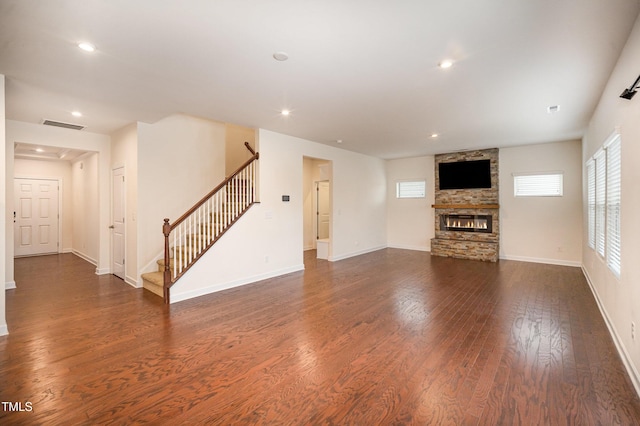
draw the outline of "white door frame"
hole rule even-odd
[[[26,175],[14,175],[13,179],[15,184],[16,179],[41,180],[45,180],[56,181],[58,185],[58,242],[57,253],[62,253],[63,251],[62,227],[64,211],[63,208],[63,179],[60,177],[49,177]],[[15,256],[15,213],[17,208],[14,204],[11,214],[13,216],[14,228],[14,258]],[[15,192],[13,195],[15,203]]]

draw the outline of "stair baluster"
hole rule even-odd
[[[164,219],[163,230],[165,244],[161,272],[159,276],[154,273],[143,274],[143,280],[154,283],[161,280],[162,292],[166,304],[170,303],[170,288],[213,244],[219,240],[222,236],[256,201],[256,162],[259,158],[259,154],[252,149],[246,141],[245,145],[252,155],[246,162],[172,224],[168,218]]]

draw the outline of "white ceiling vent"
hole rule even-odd
[[[85,126],[74,124],[62,122],[51,120],[44,119],[42,123],[44,125],[59,127],[76,130],[82,130],[86,127]]]

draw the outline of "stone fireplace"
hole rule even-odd
[[[498,149],[490,149],[435,155],[435,205],[435,237],[431,241],[431,255],[488,261],[494,262],[498,260],[499,248],[499,213],[498,197],[499,193],[498,182]],[[474,162],[479,160],[489,160],[490,187],[450,189],[440,189],[439,163],[446,163],[470,161]]]

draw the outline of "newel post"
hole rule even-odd
[[[169,223],[169,219],[165,217],[163,226],[164,242],[164,267],[163,284],[163,288],[164,300],[166,304],[170,304],[169,295],[169,289],[171,281],[170,261],[169,242],[169,237],[171,230],[171,226]]]

